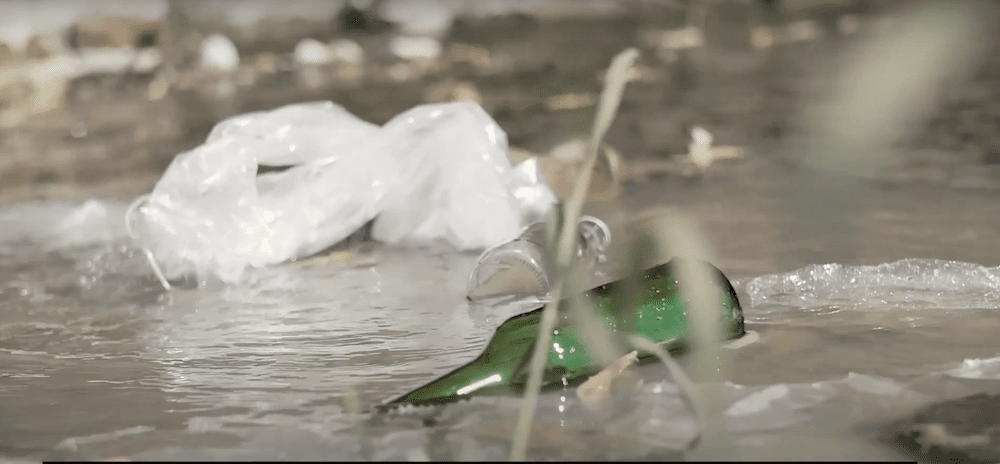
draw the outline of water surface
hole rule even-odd
[[[88,206],[63,203],[27,204],[0,210],[0,457],[38,459],[370,459],[505,459],[520,400],[513,398],[481,398],[449,406],[371,417],[368,408],[420,385],[477,356],[500,318],[469,307],[464,298],[465,280],[478,255],[439,248],[372,245],[354,250],[361,261],[282,266],[256,271],[245,285],[162,290],[140,251],[133,249],[119,226],[124,203],[103,202],[106,215],[69,229],[67,219]],[[734,280],[746,309],[748,328],[760,333],[761,341],[732,353],[723,416],[730,431],[730,447],[712,451],[717,458],[878,459],[901,457],[876,440],[877,426],[929,402],[995,388],[994,371],[974,381],[961,379],[964,360],[997,357],[995,335],[1000,327],[1000,247],[1000,207],[994,194],[929,186],[846,181],[801,183],[798,175],[765,161],[753,160],[720,166],[700,180],[669,178],[627,189],[619,208],[592,204],[590,211],[613,221],[659,205],[676,206],[694,215],[712,246],[716,264]],[[638,381],[604,410],[587,411],[571,391],[546,393],[541,401],[529,456],[544,459],[671,459],[696,436],[697,427],[665,370],[654,364],[638,369]]]

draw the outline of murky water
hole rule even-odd
[[[76,205],[47,203],[0,210],[0,458],[275,459],[505,459],[519,403],[517,398],[482,398],[450,406],[372,417],[367,408],[429,381],[478,355],[494,323],[464,301],[465,280],[477,256],[432,248],[396,248],[377,245],[356,251],[364,260],[259,270],[245,286],[161,291],[142,254],[129,247],[117,218],[126,205],[108,203],[108,217],[71,232],[58,226]],[[629,189],[622,201],[626,214],[604,214],[611,221],[652,206],[673,204],[695,216],[714,248],[716,262],[736,283],[747,311],[748,328],[761,334],[761,341],[732,353],[724,416],[731,439],[728,447],[711,450],[710,458],[901,458],[876,440],[878,425],[929,402],[995,387],[994,381],[965,381],[940,374],[970,359],[1000,356],[995,340],[1000,318],[1000,260],[1000,205],[994,194],[916,185],[798,182],[800,177],[761,160],[722,165],[699,181],[671,178]],[[541,401],[529,457],[548,459],[672,459],[696,437],[696,424],[662,367],[649,365],[639,368],[639,381],[602,411],[586,410],[572,391],[547,393]],[[830,194],[810,196],[808,209],[796,199],[820,190]],[[615,210],[608,205],[595,205],[594,214]]]

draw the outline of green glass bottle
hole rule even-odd
[[[448,402],[477,395],[522,393],[527,381],[528,367],[538,332],[543,306],[534,310],[512,317],[499,326],[483,351],[475,360],[423,386],[385,404],[383,408],[405,404],[423,405]],[[643,293],[633,300],[636,306],[630,311],[622,307],[623,291],[627,278],[606,284],[585,292],[583,296],[591,301],[599,315],[620,339],[621,345],[627,348],[622,354],[633,350],[626,335],[639,334],[661,345],[665,350],[673,352],[685,348],[688,328],[687,304],[680,295],[673,260],[643,271]],[[561,304],[552,336],[543,381],[543,389],[578,384],[604,367],[594,362],[570,321],[566,304]],[[729,280],[714,266],[709,265],[716,275],[715,283],[721,292],[720,316],[728,339],[736,339],[744,334],[744,318],[737,296]],[[639,350],[640,362],[652,359],[652,354]]]

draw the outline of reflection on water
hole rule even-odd
[[[241,287],[223,288],[213,293],[194,291],[176,293],[172,302],[145,314],[148,329],[142,338],[149,357],[165,365],[166,391],[182,393],[191,404],[207,408],[252,405],[258,415],[273,409],[296,408],[309,402],[328,400],[350,386],[360,389],[364,398],[375,402],[405,386],[408,380],[429,372],[441,372],[449,368],[440,361],[457,359],[482,347],[487,333],[474,327],[464,306],[464,286],[448,270],[469,268],[476,257],[469,255],[435,255],[423,250],[382,249],[375,252],[380,264],[376,267],[349,269],[271,269],[257,274],[258,283]],[[230,366],[226,375],[220,378],[218,366]]]
[[[0,456],[34,458],[265,459],[505,459],[519,402],[516,398],[480,398],[442,408],[419,408],[383,417],[368,417],[367,408],[411,389],[475,357],[501,317],[465,303],[465,280],[477,256],[430,248],[373,247],[374,266],[285,266],[257,271],[248,284],[162,292],[143,257],[114,234],[111,241],[76,247],[52,246],[51,225],[73,210],[45,203],[0,212],[0,224],[28,224],[18,232],[9,227],[0,238],[0,436]],[[895,417],[930,401],[968,393],[984,386],[940,373],[961,367],[964,359],[997,357],[995,335],[1000,328],[994,266],[1000,262],[998,202],[985,193],[867,184],[838,227],[820,227],[810,219],[787,214],[788,173],[755,161],[723,167],[697,183],[673,179],[632,189],[624,198],[625,216],[655,204],[676,204],[695,215],[714,246],[719,266],[735,280],[745,304],[748,328],[759,332],[762,340],[734,353],[727,416],[733,446],[714,455],[765,458],[895,458],[860,426]],[[530,456],[540,458],[676,458],[698,430],[663,368],[649,364],[601,411],[586,410],[571,391],[547,393],[541,402]],[[355,417],[347,406],[356,391],[363,410]],[[591,205],[591,213],[601,215],[606,205]],[[967,262],[955,263],[905,258],[934,258]]]

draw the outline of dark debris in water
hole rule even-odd
[[[975,395],[934,404],[917,412],[912,418],[900,421],[889,427],[890,434],[888,438],[895,445],[915,456],[922,462],[947,463],[965,462],[980,463],[991,463],[1000,461],[1000,395],[980,393]]]

